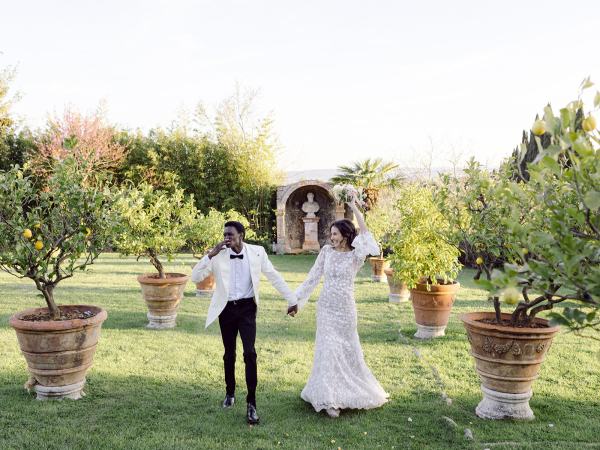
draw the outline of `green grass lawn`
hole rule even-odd
[[[193,284],[189,283],[178,316],[178,327],[168,331],[145,330],[147,319],[136,275],[151,270],[151,265],[105,253],[91,269],[61,284],[55,294],[60,304],[95,304],[109,310],[86,388],[87,396],[80,401],[39,402],[21,388],[28,377],[14,331],[8,326],[8,318],[14,312],[42,304],[31,282],[0,273],[0,449],[46,448],[209,449],[355,449],[392,448],[561,449],[600,448],[600,343],[563,333],[557,335],[535,386],[531,404],[537,419],[531,422],[487,421],[477,418],[473,410],[482,397],[459,313],[490,308],[484,292],[473,285],[471,271],[465,270],[459,279],[462,284],[445,337],[424,343],[411,337],[416,330],[410,304],[394,305],[387,302],[387,284],[371,282],[366,265],[357,279],[356,296],[359,315],[359,332],[367,363],[390,396],[390,402],[377,410],[344,412],[337,420],[318,413],[298,397],[311,369],[315,329],[315,297],[297,318],[285,317],[286,303],[266,281],[261,285],[261,302],[257,322],[257,344],[259,376],[257,399],[261,425],[250,428],[245,422],[243,359],[239,345],[237,372],[238,387],[236,407],[225,411],[219,406],[224,394],[221,341],[217,323],[205,330],[204,325],[209,299],[195,297]],[[272,256],[272,261],[294,289],[303,279],[315,258],[308,256]],[[169,265],[169,270],[190,273],[193,259],[185,254]],[[473,431],[474,441],[467,441],[463,436],[466,427]],[[451,427],[443,417],[451,418],[459,427]]]

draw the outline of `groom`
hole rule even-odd
[[[224,224],[224,240],[218,244],[205,256],[199,261],[193,269],[191,278],[192,282],[199,282],[212,273],[216,280],[216,288],[209,307],[206,322],[206,328],[218,317],[224,348],[224,364],[226,388],[226,394],[222,407],[227,408],[233,407],[235,400],[235,368],[237,335],[240,334],[243,347],[247,392],[247,423],[252,424],[259,424],[259,418],[256,408],[257,367],[255,346],[256,328],[256,316],[259,297],[260,275],[264,274],[272,284],[288,302],[288,315],[297,312],[297,301],[294,294],[270,262],[263,247],[243,243],[245,228],[239,221],[229,221]]]

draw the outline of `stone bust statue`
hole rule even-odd
[[[320,205],[315,201],[314,200],[314,193],[310,192],[308,193],[307,194],[307,201],[303,203],[301,210],[306,213],[306,217],[308,218],[312,218],[316,217],[315,213],[319,211],[320,207]]]

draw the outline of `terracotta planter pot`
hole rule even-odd
[[[10,326],[15,329],[21,350],[27,362],[30,378],[25,387],[33,387],[39,400],[68,398],[75,399],[81,398],[86,379],[86,374],[92,363],[102,324],[107,319],[107,312],[99,307],[84,305],[70,305],[59,307],[63,311],[76,309],[93,312],[95,316],[85,319],[79,319],[56,321],[29,321],[21,319],[28,315],[48,312],[48,308],[40,308],[30,309],[16,313],[9,320]]]
[[[547,320],[535,318],[533,322],[543,326],[536,328],[520,328],[481,322],[482,319],[495,319],[494,312],[475,312],[460,315],[467,332],[467,336],[471,346],[471,355],[475,358],[476,368],[481,380],[481,388],[483,392],[483,399],[476,408],[476,414],[480,417],[490,419],[533,419],[534,415],[529,405],[529,400],[532,395],[532,383],[538,376],[539,370],[555,334],[559,331],[559,327],[549,327]],[[502,314],[502,319],[510,319],[510,314]]]
[[[174,328],[176,324],[177,310],[182,298],[189,276],[177,273],[168,273],[166,279],[159,279],[156,274],[146,274],[140,275],[137,279],[141,286],[142,290],[142,294],[149,311],[147,315],[149,322],[147,328],[157,329]]]
[[[215,280],[214,275],[210,274],[207,278],[196,284],[196,297],[210,297],[214,291],[216,284]]]
[[[432,284],[428,292],[426,284],[417,284],[416,288],[410,290],[412,303],[417,327],[417,332],[414,337],[422,339],[427,339],[446,335],[445,331],[453,304],[460,285],[457,281],[452,284],[445,285],[441,284]]]
[[[394,278],[394,271],[390,268],[386,268],[384,271],[387,277],[387,281],[389,286],[390,291],[389,296],[389,302],[394,303],[402,303],[407,302],[410,297],[410,292],[407,287],[405,283],[401,281]]]
[[[369,257],[368,259],[371,265],[372,269],[372,281],[377,282],[385,282],[386,278],[384,272],[385,269],[389,267],[389,261],[384,258],[376,257]]]

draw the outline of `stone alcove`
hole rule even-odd
[[[307,215],[302,211],[302,204],[307,201],[307,194],[311,191],[314,195],[314,200],[319,204],[320,208],[316,215],[319,219],[318,226],[318,242],[321,247],[328,242],[330,225],[336,220],[346,217],[352,219],[352,214],[345,205],[337,205],[330,192],[332,186],[328,183],[316,180],[307,180],[278,188],[277,195],[277,239],[276,250],[278,254],[289,253],[300,253],[305,239],[303,218]]]

